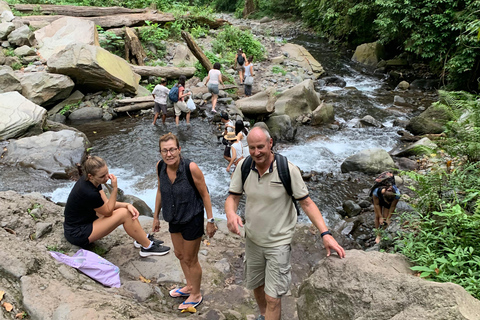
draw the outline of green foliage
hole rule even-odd
[[[286,75],[287,71],[283,68],[279,66],[275,65],[272,68],[272,73],[280,73],[284,76]]]
[[[234,79],[230,75],[226,74],[224,66],[228,66],[231,62],[231,61],[232,60],[223,58],[219,55],[217,55],[209,51],[205,51],[204,53],[212,64],[219,62],[221,65],[221,69],[222,75],[227,76],[228,80],[228,81],[225,82],[234,83]],[[196,71],[194,75],[195,76],[200,77],[198,78],[203,79],[208,75],[208,71],[197,61],[195,65]]]
[[[478,231],[480,227],[480,163],[473,163],[448,173],[441,171],[433,171],[427,175],[422,175],[412,172],[407,173],[416,183],[412,188],[417,194],[414,205],[421,214],[408,217],[405,221],[406,228],[397,239],[397,249],[418,265],[411,269],[420,272],[420,276],[435,281],[456,283],[462,286],[476,298],[480,298],[480,243],[478,239]]]
[[[435,105],[449,108],[453,114],[455,120],[447,123],[447,129],[446,133],[449,138],[439,142],[449,153],[456,155],[466,155],[470,161],[480,161],[480,95],[475,95],[464,92],[455,92],[439,91],[439,100]]]
[[[58,112],[63,115],[64,115],[69,112],[71,112],[71,111],[79,106],[80,102],[77,103],[72,104],[68,104],[66,105]]]
[[[12,48],[5,48],[7,49],[3,49],[4,55],[7,56],[15,56],[14,49]]]
[[[122,54],[124,50],[124,42],[123,38],[110,31],[105,31],[101,26],[97,25],[96,24],[97,31],[99,35],[99,40],[100,46],[106,50],[107,50],[120,56],[122,56]]]
[[[11,66],[12,69],[15,70],[19,70],[24,67],[23,66],[22,64],[18,62],[14,62]]]
[[[243,31],[236,27],[226,25],[222,31],[220,32],[212,43],[212,47],[214,52],[222,55],[222,57],[228,59],[233,63],[236,51],[240,48],[242,48],[248,58],[248,56],[252,55],[256,61],[264,59],[266,49],[254,36],[249,30]]]
[[[48,251],[53,251],[61,253],[65,253],[65,251],[60,249],[58,246],[54,245],[49,245],[46,247]]]

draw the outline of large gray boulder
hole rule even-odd
[[[279,116],[272,116],[266,121],[266,125],[268,126],[271,136],[278,141],[290,141],[294,140],[297,131],[296,127],[292,126],[292,122],[290,118],[286,115],[281,115]]]
[[[18,47],[19,46],[21,46],[26,45],[31,46],[35,44],[35,38],[34,34],[29,28],[27,25],[23,25],[23,26],[17,29],[16,29],[9,34],[7,38],[9,43],[14,45]]]
[[[314,89],[314,81],[309,79],[304,81],[292,88],[286,90],[277,96],[277,100],[275,103],[275,111],[273,115],[288,115],[292,120],[296,119],[300,115],[310,113],[320,105],[320,100]]]
[[[356,250],[348,250],[344,259],[333,257],[323,259],[319,264],[317,269],[301,286],[297,302],[298,316],[299,320],[383,320],[387,319],[396,320],[450,320],[454,319],[475,320],[480,319],[480,302],[473,297],[458,285],[450,283],[436,283],[414,276],[409,263],[403,255],[377,252],[367,252]]]
[[[358,62],[372,67],[376,67],[381,58],[384,56],[384,48],[382,44],[378,42],[371,43],[367,43],[357,46],[354,54],[352,58],[352,61]]]
[[[384,150],[380,148],[374,148],[372,149],[366,149],[345,159],[341,165],[341,169],[342,173],[352,172],[356,171],[361,172],[368,174],[376,174],[380,173],[384,171],[390,170],[395,167],[394,161],[388,153]]]
[[[140,77],[139,75],[133,72],[128,62],[100,47],[83,44],[70,44],[62,50],[50,57],[47,62],[50,72],[58,73],[67,75],[74,79],[76,85],[85,88],[86,91],[112,90],[131,94],[136,94]]]
[[[77,43],[82,44],[94,45],[99,46],[97,30],[93,21],[72,17],[63,17],[53,22],[47,26],[35,31],[35,37],[38,43],[39,50],[40,54],[43,58],[48,60],[52,55],[63,49],[68,45]]]
[[[14,30],[15,30],[15,27],[13,23],[11,22],[4,22],[0,23],[0,40],[7,40],[8,35]]]
[[[254,117],[262,115],[267,115],[273,113],[275,109],[276,96],[275,95],[276,89],[271,87],[259,92],[252,96],[236,100],[235,103],[235,107],[242,112],[242,114],[248,115]]]
[[[87,140],[84,134],[70,130],[62,130],[57,132],[46,132],[37,136],[24,138],[12,141],[7,148],[7,152],[2,161],[5,164],[22,166],[45,171],[53,178],[68,178],[68,172],[76,168],[76,163],[80,163],[86,150]]]
[[[70,105],[76,105],[80,102],[81,102],[84,97],[83,93],[82,93],[78,90],[76,90],[66,99],[62,101],[49,110],[48,111],[48,115],[50,116],[54,115],[62,110],[65,106]]]
[[[8,66],[0,66],[0,93],[16,91],[20,92],[22,91],[22,87],[20,82],[18,78],[14,75],[14,72],[12,68]]]
[[[22,95],[38,105],[50,105],[67,98],[70,94],[75,84],[68,76],[44,72],[26,73],[19,71],[15,72],[15,74],[20,81],[22,86]]]
[[[293,60],[299,65],[309,72],[312,72],[316,78],[320,77],[325,71],[320,63],[302,46],[295,44],[291,43],[287,43],[281,47],[281,50],[287,55],[289,59]]]
[[[446,123],[454,119],[454,116],[451,110],[449,110],[445,105],[434,104],[418,116],[411,119],[410,120],[406,127],[412,134],[417,135],[421,135],[430,133],[435,134],[439,134],[446,130]]]
[[[4,140],[12,138],[16,138],[21,136],[29,130],[35,133],[40,133],[46,118],[46,110],[30,101],[17,92],[0,93],[0,140]]]
[[[69,116],[70,121],[71,120],[86,120],[101,119],[103,115],[103,110],[102,108],[94,107],[85,107],[73,111]]]
[[[322,102],[313,112],[312,115],[311,125],[314,126],[322,125],[327,124],[334,122],[335,119],[334,108],[332,104]]]
[[[416,155],[420,155],[429,154],[435,151],[438,147],[436,144],[426,137],[406,147],[401,147],[390,152],[391,156],[402,157],[407,157]]]
[[[171,61],[174,66],[181,67],[195,67],[195,64],[198,60],[191,52],[189,48],[187,46],[182,44],[178,44],[175,48],[175,52],[172,61]]]
[[[14,18],[14,16],[7,2],[3,1],[0,1],[0,21],[3,22],[9,22],[13,20]]]

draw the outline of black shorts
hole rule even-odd
[[[164,115],[168,114],[167,113],[167,105],[165,104],[160,104],[156,102],[154,104],[154,112],[156,113],[160,113],[161,110]]]
[[[204,221],[203,212],[196,215],[188,222],[184,224],[175,224],[169,223],[169,233],[181,233],[184,240],[192,241],[198,239],[204,235]]]
[[[231,155],[231,146],[226,146],[224,151],[224,155],[225,157],[229,157],[230,159]]]
[[[88,239],[88,238],[91,234],[93,230],[93,223],[89,223],[91,224],[80,225],[82,226],[77,226],[74,228],[65,228],[64,226],[64,235],[68,242],[72,244],[83,248],[87,247],[90,243]]]

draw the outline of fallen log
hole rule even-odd
[[[86,19],[91,21],[103,28],[108,29],[108,28],[140,26],[146,25],[145,21],[151,21],[151,23],[159,23],[174,22],[175,20],[172,14],[167,13],[163,14],[147,13],[136,13],[132,14],[126,14],[89,17],[82,17],[82,19]],[[23,16],[18,18],[25,24],[28,24],[34,27],[39,27],[37,26],[48,24],[60,18],[65,17],[64,15],[48,16]]]
[[[199,25],[207,25],[212,29],[217,29],[227,24],[231,25],[231,23],[226,20],[222,19],[216,19],[212,20],[206,17],[202,16],[192,16],[189,14],[182,17],[182,18],[195,23]]]
[[[84,6],[60,5],[38,4],[15,4],[14,9],[20,12],[27,14],[36,13],[40,13],[46,15],[62,15],[78,17],[87,17],[102,16],[123,14],[140,13],[144,13],[149,9],[131,9],[120,7],[106,7]]]
[[[178,79],[179,75],[184,75],[188,78],[193,76],[197,68],[191,67],[172,67],[150,66],[139,66],[131,65],[133,71],[141,76],[145,77],[150,76],[162,77],[170,79]]]
[[[149,102],[153,102],[154,100],[152,95],[147,96],[132,98],[127,98],[119,100],[116,100],[116,105],[120,106],[134,104]]]
[[[136,111],[144,109],[152,108],[154,106],[154,102],[153,100],[150,102],[138,103],[136,104],[128,105],[120,107],[117,107],[113,109],[116,112],[125,112]]]
[[[128,62],[134,63],[140,66],[144,66],[144,61],[147,55],[144,50],[140,41],[135,32],[133,28],[125,27],[125,60],[130,61]]]
[[[243,114],[248,115],[261,115],[270,114],[275,111],[275,103],[277,99],[275,94],[276,90],[275,88],[269,88],[266,90],[258,93],[250,97],[245,98],[235,101],[235,104],[238,109],[242,111]]]
[[[207,70],[207,72],[211,70],[213,67],[212,63],[210,61],[203,52],[202,50],[197,44],[193,38],[188,32],[184,31],[181,32],[182,37],[185,41],[188,47],[193,54],[199,61],[203,67]],[[222,73],[222,81],[226,81],[229,79],[224,75]]]

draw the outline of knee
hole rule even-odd
[[[191,267],[195,265],[198,260],[194,257],[188,257],[184,255],[182,260],[185,264],[186,265],[189,267]]]
[[[279,298],[274,298],[266,294],[265,296],[267,304],[267,307],[270,309],[275,309],[279,307],[281,302],[281,299]]]
[[[117,216],[122,222],[128,221],[126,220],[131,217],[131,215],[127,208],[120,208],[119,209],[115,209],[113,212],[113,215]]]

